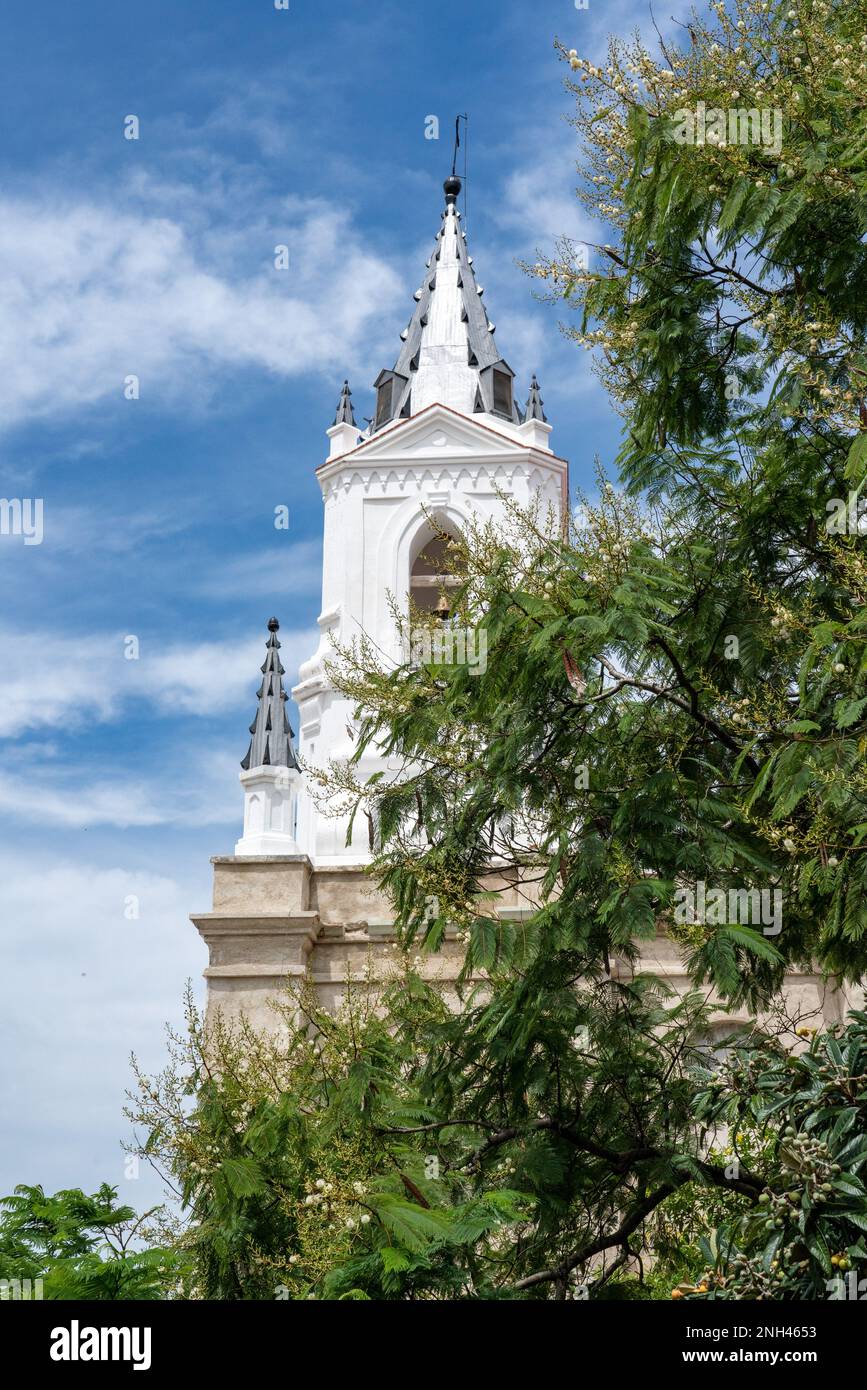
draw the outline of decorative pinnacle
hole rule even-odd
[[[344,380],[343,386],[337,408],[334,424],[347,423],[356,427],[351,399],[351,392],[348,385],[348,381]]]
[[[546,422],[547,418],[545,414],[538,381],[534,373],[530,385],[530,391],[526,406],[524,420],[535,419]]]
[[[276,636],[280,624],[275,616],[266,623],[270,634],[266,646],[266,658],[261,668],[263,679],[257,693],[258,701],[256,716],[250,727],[251,739],[247,754],[240,764],[244,770],[265,766],[280,766],[297,769],[298,765],[293,748],[293,736],[285,711],[285,704],[288,698],[283,688],[282,677],[285,672],[278,655],[281,644]]]

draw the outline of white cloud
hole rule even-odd
[[[592,358],[559,331],[576,321],[566,302],[558,301],[545,305],[543,312],[529,312],[527,301],[533,293],[544,298],[548,286],[522,271],[516,276],[514,258],[531,265],[539,254],[552,257],[563,239],[577,247],[584,242],[590,244],[590,264],[594,263],[593,247],[606,239],[600,226],[577,199],[574,142],[570,135],[552,140],[547,128],[529,141],[534,151],[525,163],[519,163],[506,178],[501,198],[491,203],[490,212],[498,233],[494,244],[480,249],[477,261],[486,268],[484,281],[491,286],[490,305],[502,328],[497,339],[511,365],[523,364],[522,378],[534,370],[540,377],[543,399],[549,394],[548,404],[576,403],[586,415],[610,412],[610,403],[591,370]]]
[[[293,598],[320,594],[322,579],[322,547],[318,540],[304,540],[259,550],[252,554],[240,556],[232,560],[223,561],[201,579],[197,586],[197,593],[214,598],[235,597],[240,593],[248,597],[271,597],[276,594],[284,594],[289,583]]]
[[[75,728],[90,720],[104,722],[116,718],[131,699],[144,699],[164,714],[214,715],[248,702],[252,713],[256,675],[263,658],[265,637],[234,642],[164,643],[142,634],[139,659],[127,660],[124,655],[124,637],[132,634],[103,634],[80,637],[51,635],[51,668],[63,677],[41,682],[45,659],[45,636],[0,630],[0,652],[3,658],[0,674],[0,737],[8,737],[43,727]],[[291,684],[300,663],[315,649],[319,635],[308,630],[281,631],[281,657]]]
[[[209,825],[240,825],[242,802],[238,779],[245,734],[239,729],[237,753],[221,745],[192,756],[186,748],[155,759],[152,775],[140,775],[133,754],[129,754],[129,771],[122,768],[108,776],[89,777],[82,768],[47,764],[44,755],[27,767],[26,774],[0,771],[0,814],[7,813],[14,822],[74,829],[92,829],[102,825],[117,829],[166,825],[197,827]]]
[[[188,402],[212,395],[214,370],[253,367],[283,376],[324,371],[338,373],[369,352],[369,339],[396,308],[405,290],[392,268],[366,247],[344,211],[323,200],[284,200],[274,212],[273,225],[259,225],[254,248],[224,241],[228,226],[216,227],[212,241],[179,197],[173,216],[134,211],[120,192],[114,203],[58,198],[0,197],[0,259],[5,267],[0,287],[0,416],[5,424],[76,409],[111,397],[122,402],[125,376],[139,376],[142,399]],[[274,246],[288,243],[290,266],[285,272],[273,269]]]
[[[499,223],[513,233],[520,233],[522,248],[551,252],[558,238],[598,241],[599,228],[576,198],[574,164],[565,151],[513,171],[507,180],[503,199],[497,203],[495,214]]]
[[[146,1167],[139,1182],[125,1182],[120,1139],[129,1132],[121,1110],[130,1080],[129,1053],[134,1050],[150,1071],[164,1064],[163,1022],[181,1023],[181,1000],[186,979],[199,980],[207,955],[187,914],[208,906],[208,866],[205,858],[192,874],[175,875],[167,855],[159,871],[147,872],[21,853],[0,855],[0,908],[6,956],[0,987],[0,1129],[16,1141],[1,1146],[0,1193],[9,1193],[15,1183],[42,1183],[51,1190],[80,1184],[90,1191],[106,1180],[121,1187],[122,1199],[141,1209],[160,1194]]]

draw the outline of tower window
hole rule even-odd
[[[435,611],[443,591],[459,587],[462,578],[454,572],[454,560],[450,553],[448,535],[431,535],[426,529],[426,537],[421,542],[410,572],[410,593],[414,607],[424,611]]]
[[[376,400],[376,410],[374,428],[378,429],[394,417],[396,404],[400,398],[402,390],[409,378],[391,371],[384,371],[379,374],[374,384],[377,393]]]

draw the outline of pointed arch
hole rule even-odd
[[[433,522],[423,516],[409,548],[409,568],[406,585],[413,606],[422,611],[430,611],[436,608],[443,592],[458,586],[460,580],[450,572],[449,538],[459,539],[459,529],[453,523],[436,516]]]
[[[392,593],[405,612],[407,612],[411,569],[425,543],[434,534],[422,508],[426,498],[422,497],[407,498],[397,506],[380,536],[377,548],[377,570],[376,591],[381,594]],[[439,527],[459,536],[477,513],[471,501],[463,498],[456,502],[453,493],[448,502],[441,502],[429,510]],[[392,616],[387,604],[383,602],[377,609],[377,619],[372,628],[382,649],[399,657],[400,647]]]

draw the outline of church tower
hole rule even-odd
[[[507,497],[522,505],[538,501],[557,512],[568,503],[566,463],[552,452],[538,381],[532,376],[524,409],[517,404],[513,370],[500,353],[456,208],[461,183],[454,176],[445,182],[446,207],[394,365],[377,376],[375,414],[365,431],[356,422],[348,383],[344,383],[329,434],[330,452],[316,472],[324,501],[324,558],[319,642],[292,691],[300,713],[298,753],[286,711],[287,698],[276,618],[270,618],[255,713],[240,776],[244,792],[244,829],[233,855],[214,857],[213,911],[192,916],[208,948],[208,1009],[273,1029],[271,1002],[291,980],[311,980],[323,1005],[336,1009],[350,979],[366,980],[372,959],[375,978],[384,978],[392,969],[393,910],[364,871],[371,857],[362,826],[347,844],[347,823],[323,813],[310,794],[307,771],[351,755],[351,706],[330,686],[326,664],[337,640],[343,646],[365,633],[384,654],[402,660],[389,595],[408,613],[409,595],[420,609],[435,607],[443,586],[431,517],[439,530],[457,534],[472,518],[497,521]],[[785,993],[791,1006],[833,1021],[853,1002],[813,971],[799,969],[789,976]],[[691,987],[678,947],[661,926],[656,939],[642,943],[641,963],[681,994]],[[439,952],[423,958],[422,971],[459,1008],[455,984],[465,955],[454,931],[447,929]],[[532,912],[524,893],[503,883],[495,908],[502,919],[519,920]],[[374,752],[359,770],[367,777],[382,766]]]
[[[500,352],[456,206],[462,183],[453,175],[444,183],[445,205],[431,255],[424,267],[394,365],[377,376],[374,414],[364,430],[357,425],[348,382],[344,382],[329,437],[329,454],[316,471],[324,506],[323,578],[318,646],[301,667],[292,693],[301,716],[297,752],[287,718],[277,619],[271,619],[250,746],[241,766],[245,825],[234,855],[215,858],[214,911],[192,917],[209,948],[208,1004],[268,1024],[268,1002],[291,976],[311,975],[324,1001],[337,1003],[348,971],[363,970],[368,953],[391,938],[391,906],[372,888],[364,869],[371,859],[366,819],[358,816],[347,844],[348,819],[328,814],[314,801],[306,771],[351,757],[351,703],[331,688],[326,667],[335,647],[366,635],[386,657],[404,660],[390,602],[433,610],[447,581],[438,570],[441,531],[455,535],[472,520],[494,522],[504,513],[504,498],[560,514],[568,498],[567,463],[552,452],[539,384],[533,375],[523,409],[517,400],[515,372]],[[447,987],[460,970],[462,951],[453,933],[447,933],[442,952],[425,967]],[[367,778],[384,765],[373,751],[356,770]],[[502,914],[519,917],[526,908],[504,896]]]
[[[317,767],[351,755],[349,703],[330,688],[325,668],[335,640],[344,646],[365,634],[385,656],[400,659],[390,595],[407,611],[409,594],[420,609],[434,607],[444,579],[434,571],[438,546],[429,517],[445,532],[458,533],[470,518],[496,519],[505,496],[525,505],[535,499],[557,511],[566,504],[567,464],[553,454],[538,384],[533,376],[523,411],[516,400],[514,372],[499,350],[457,208],[461,182],[455,175],[445,181],[445,207],[432,251],[414,295],[415,304],[393,367],[381,371],[375,381],[375,413],[366,431],[358,429],[346,382],[329,431],[330,453],[317,472],[324,503],[324,554],[319,646],[302,667],[292,693],[300,711],[300,761]],[[357,818],[351,844],[346,844],[347,822],[321,815],[308,795],[301,794],[299,845],[315,865],[363,863],[369,858],[366,822]],[[367,777],[382,766],[371,754],[359,770]]]

